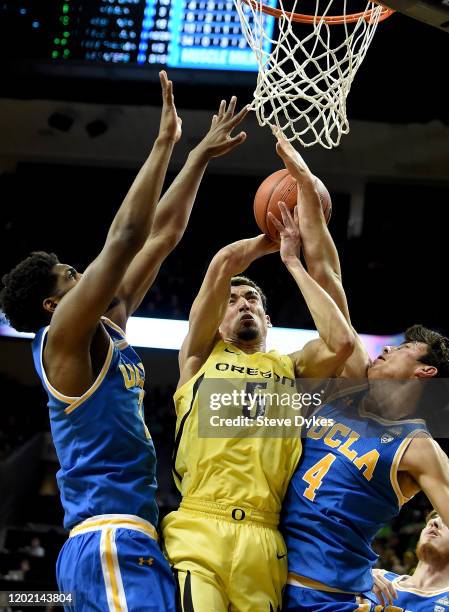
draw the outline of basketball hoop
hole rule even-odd
[[[346,108],[346,101],[353,79],[366,54],[379,22],[389,17],[394,11],[374,1],[365,1],[366,5],[363,11],[355,13],[347,11],[348,0],[340,0],[341,7],[339,15],[330,13],[338,0],[308,0],[310,4],[315,1],[314,15],[296,12],[301,0],[279,0],[280,9],[265,4],[260,0],[234,0],[246,40],[254,52],[259,70],[252,108],[256,114],[260,126],[268,125],[281,130],[288,141],[298,140],[305,147],[319,144],[328,149],[338,146],[342,135],[349,132]],[[278,35],[276,41],[268,35],[265,27],[266,15],[271,15],[278,19]],[[289,2],[290,6],[288,11],[283,5]]]

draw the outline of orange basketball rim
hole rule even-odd
[[[286,17],[294,22],[307,23],[312,24],[322,20],[329,25],[333,25],[356,22],[363,17],[366,21],[370,21],[374,9],[365,12],[353,13],[349,13],[345,15],[314,15],[288,12],[268,6],[256,0],[242,0],[252,7],[277,18]],[[383,7],[378,21],[382,21],[391,16],[395,11],[385,6],[383,3],[373,0],[377,4]]]

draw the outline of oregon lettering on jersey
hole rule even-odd
[[[344,592],[357,593],[370,590],[372,585],[371,568],[378,557],[371,548],[371,542],[380,527],[397,515],[402,504],[407,500],[401,493],[397,478],[397,469],[401,458],[413,436],[425,430],[425,423],[419,419],[388,421],[364,410],[365,391],[338,399],[318,409],[315,416],[333,420],[333,425],[319,425],[309,429],[304,444],[302,460],[290,483],[283,507],[281,527],[288,547],[289,572],[321,583]]]
[[[247,367],[225,362],[219,362],[215,364],[216,371],[242,374],[249,377],[253,376],[265,378],[269,379],[273,379],[277,382],[284,385],[288,385],[293,388],[295,387],[295,379],[280,375],[274,371],[271,370],[267,371],[263,371],[258,368],[251,367]]]
[[[291,359],[276,352],[247,354],[232,345],[220,340],[215,346],[206,362],[194,377],[177,390],[174,397],[177,415],[177,420],[173,467],[176,483],[183,496],[218,502],[228,502],[265,511],[278,513],[289,481],[301,454],[301,438],[207,438],[198,436],[199,388],[205,379],[243,379],[262,376],[289,387],[294,381],[294,367]]]
[[[65,513],[64,526],[70,528],[93,516],[107,514],[125,514],[138,516],[156,525],[158,514],[155,498],[156,488],[156,460],[154,446],[143,419],[143,407],[145,374],[143,365],[139,357],[126,341],[124,334],[112,321],[102,318],[110,337],[110,345],[105,362],[94,384],[79,398],[67,397],[52,387],[46,376],[42,360],[42,355],[48,328],[40,329],[33,342],[33,356],[36,369],[47,392],[52,435],[61,467],[56,476]]]

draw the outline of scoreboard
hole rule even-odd
[[[29,60],[72,63],[76,61],[88,63],[143,66],[156,65],[170,68],[253,72],[257,71],[256,60],[242,33],[240,22],[233,0],[12,0],[0,1],[0,47],[3,60]],[[271,38],[274,26],[274,16],[265,16],[263,27]],[[275,6],[277,0],[267,0],[266,5]]]

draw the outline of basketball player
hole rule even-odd
[[[17,330],[37,332],[32,346],[36,368],[49,397],[51,429],[61,467],[57,475],[65,517],[64,526],[72,531],[58,558],[57,577],[60,590],[74,593],[75,601],[68,609],[79,611],[175,611],[175,585],[171,571],[156,543],[157,510],[154,447],[143,419],[144,369],[138,356],[126,341],[124,331],[127,319],[138,306],[152,283],[162,262],[180,239],[185,229],[201,177],[210,158],[227,153],[245,139],[244,133],[232,138],[230,133],[246,114],[246,108],[234,116],[235,97],[227,107],[223,101],[207,135],[190,154],[186,164],[155,210],[172,150],[181,135],[181,123],[174,104],[171,82],[162,71],[163,107],[159,133],[151,152],[112,222],[102,251],[82,275],[70,266],[59,262],[55,254],[35,252],[4,277],[1,301],[4,312]]]
[[[419,325],[406,330],[405,342],[398,346],[384,348],[382,354],[372,363],[355,331],[355,348],[340,376],[358,383],[369,382],[362,385],[349,396],[344,396],[318,409],[315,415],[335,420],[334,426],[310,428],[307,432],[302,462],[292,479],[284,502],[282,530],[287,544],[290,574],[283,605],[286,610],[356,610],[355,593],[370,591],[372,584],[371,569],[377,558],[370,544],[379,528],[398,514],[401,506],[422,489],[445,523],[449,525],[449,462],[447,456],[427,432],[425,422],[414,415],[421,390],[413,383],[449,376],[449,339]],[[335,300],[349,325],[350,320],[346,298],[343,290],[337,251],[324,221],[313,175],[295,149],[278,134],[277,149],[291,175],[298,180],[300,229],[308,271]]]
[[[420,612],[446,612],[449,608],[449,530],[436,511],[431,511],[426,520],[426,525],[421,533],[416,552],[418,559],[418,564],[412,576],[400,576],[392,572],[377,569],[373,569],[374,581],[375,585],[373,590],[379,597],[382,602],[382,605],[360,606],[360,610],[370,610],[374,612],[403,612],[407,611]]]
[[[272,611],[280,609],[287,568],[285,544],[277,528],[281,503],[289,480],[301,454],[300,436],[290,438],[234,436],[207,438],[198,435],[198,419],[207,418],[207,406],[200,405],[201,385],[220,379],[240,380],[247,388],[266,387],[276,381],[279,388],[289,388],[295,377],[326,377],[336,375],[352,350],[352,332],[332,300],[306,272],[299,259],[300,239],[296,212],[293,219],[285,205],[281,203],[280,247],[264,235],[236,242],[221,249],[212,260],[190,313],[189,331],[179,354],[180,380],[174,397],[178,417],[173,461],[175,480],[183,496],[179,510],[171,513],[162,521],[165,549],[179,581],[182,608],[183,612]],[[282,260],[296,282],[314,319],[321,337],[289,356],[266,350],[267,328],[272,325],[266,311],[266,299],[261,289],[249,279],[240,275],[255,259],[279,249]],[[236,416],[243,408],[234,405]]]

